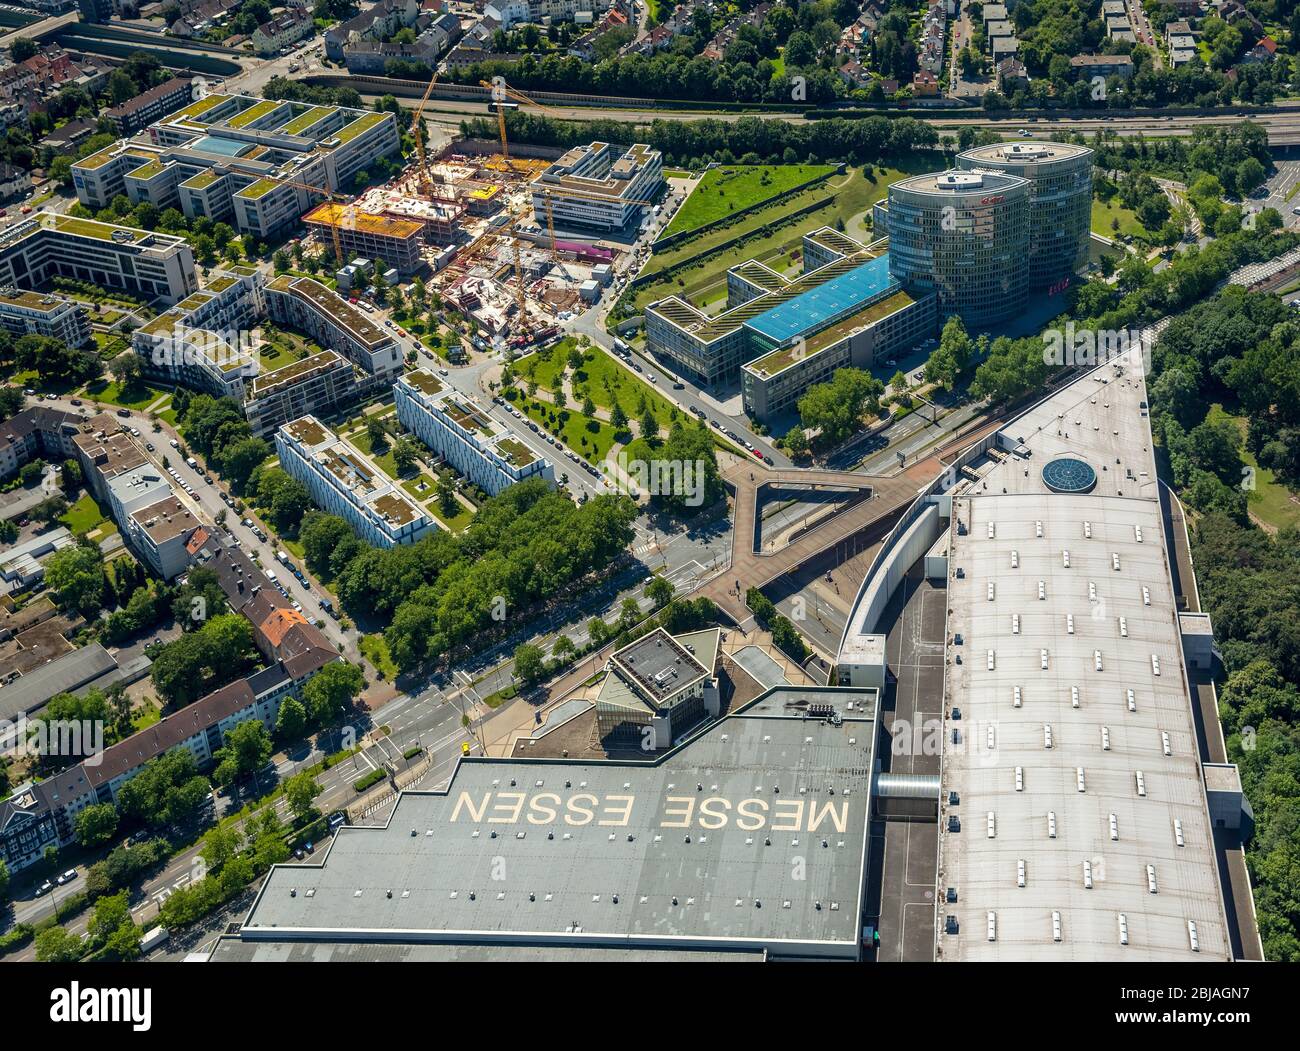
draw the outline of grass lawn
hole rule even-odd
[[[690,231],[708,223],[728,217],[732,213],[760,203],[814,178],[831,174],[836,169],[830,165],[761,165],[757,166],[733,166],[713,168],[705,174],[664,231],[664,236]]]
[[[799,254],[803,233],[842,222],[847,235],[869,241],[875,236],[865,225],[872,205],[886,196],[889,185],[907,175],[934,169],[940,161],[922,154],[909,162],[907,170],[874,167],[870,179],[858,167],[842,178],[831,179],[774,204],[749,213],[739,221],[699,235],[651,257],[642,273],[661,276],[635,288],[632,314],[642,313],[648,303],[675,293],[695,302],[697,296],[707,296],[726,286],[726,269],[751,259],[758,259],[782,272],[791,256]],[[706,253],[734,237],[752,234],[749,240],[705,257]],[[819,201],[823,202],[810,212],[791,218],[797,210]]]
[[[359,648],[361,652],[381,674],[385,678],[391,680],[398,674],[398,670],[392,658],[385,640],[382,634],[360,635]]]
[[[1092,231],[1108,238],[1113,238],[1118,234],[1124,234],[1136,238],[1146,238],[1150,236],[1134,212],[1126,208],[1120,203],[1117,196],[1108,202],[1094,199],[1092,203],[1091,224]],[[1120,224],[1117,231],[1113,224],[1117,219]]]
[[[1245,418],[1227,413],[1220,404],[1213,404],[1207,418],[1212,421],[1223,418],[1229,419],[1240,428],[1243,439],[1241,454],[1242,462],[1254,469],[1255,488],[1247,493],[1248,507],[1251,514],[1269,527],[1280,529],[1290,526],[1300,527],[1300,503],[1296,503],[1295,494],[1283,484],[1277,481],[1272,471],[1259,465],[1253,454],[1244,447],[1247,425]]]
[[[603,460],[616,442],[616,432],[608,423],[584,416],[581,412],[574,409],[557,407],[520,394],[512,403],[541,427],[561,440],[576,453],[593,463]]]
[[[160,388],[144,383],[136,383],[124,391],[118,383],[98,380],[86,386],[85,392],[88,397],[97,401],[137,410],[145,408],[168,392]]]
[[[132,715],[132,726],[134,731],[138,732],[161,721],[160,710],[158,706],[150,703],[134,711]]]
[[[586,392],[598,407],[611,411],[616,400],[631,419],[639,418],[643,401],[649,404],[662,426],[669,427],[675,417],[681,417],[684,413],[649,384],[620,365],[604,349],[593,347],[585,351],[583,367],[569,376],[575,396],[575,408],[581,406],[582,392]],[[570,337],[555,346],[547,360],[536,354],[529,355],[516,366],[522,377],[535,379],[539,387],[548,390],[557,372],[568,367],[568,357],[574,342]]]
[[[75,534],[88,533],[103,524],[111,525],[92,496],[88,492],[79,498],[59,520],[65,526]]]
[[[372,452],[372,446],[368,432],[363,428],[360,432],[349,436],[348,440],[371,459],[387,474],[395,480],[399,480],[401,476],[396,467],[393,452],[396,441],[390,437],[386,450],[383,454],[377,455]]]

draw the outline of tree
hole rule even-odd
[[[262,439],[249,435],[225,446],[219,453],[219,466],[221,473],[236,492],[243,492],[254,469],[265,461],[271,450],[267,442]]]
[[[515,672],[522,684],[530,684],[541,678],[545,673],[545,662],[542,651],[536,646],[529,643],[521,643],[515,648],[513,656]]]
[[[866,412],[877,413],[884,390],[883,383],[863,370],[852,368],[843,368],[835,371],[829,382],[814,385],[798,400],[798,408],[803,426],[807,429],[820,429],[824,438],[831,441],[841,440],[850,434]]]
[[[124,889],[115,895],[101,897],[96,903],[87,930],[89,944],[106,951],[106,955],[121,960],[135,959],[140,954],[140,932],[131,915],[128,891]]]
[[[24,37],[17,37],[10,45],[10,58],[15,64],[23,62],[37,54],[39,50],[38,45],[32,39]]]
[[[314,723],[320,726],[331,726],[354,701],[365,685],[364,675],[358,666],[350,662],[340,660],[326,665],[303,687],[303,702]]]
[[[272,753],[272,744],[270,736],[259,719],[248,719],[236,725],[226,734],[223,748],[218,750],[218,771],[225,767],[227,773],[233,772],[236,777],[254,774],[264,768]],[[218,780],[228,784],[234,778],[223,778],[218,775]]]
[[[31,516],[47,526],[52,525],[69,510],[69,502],[61,495],[52,495],[39,503],[31,510]]]
[[[136,353],[128,351],[121,354],[109,361],[108,369],[123,391],[128,390],[140,382],[143,376],[143,363],[140,357]]]
[[[163,646],[153,657],[152,675],[157,692],[168,703],[177,707],[186,705],[245,673],[252,665],[256,655],[251,626],[245,618],[236,614],[220,614],[207,620],[198,630],[190,632]]]
[[[641,437],[649,441],[657,437],[659,429],[659,425],[652,408],[648,403],[640,418],[640,429]]]
[[[95,847],[108,842],[116,831],[118,822],[117,811],[111,803],[103,803],[89,806],[79,812],[74,819],[74,829],[78,842],[85,847]]]
[[[394,464],[399,474],[403,474],[415,467],[418,457],[418,449],[414,442],[407,438],[400,438],[393,449]]]
[[[76,610],[89,617],[94,615],[102,606],[105,589],[105,577],[101,555],[95,545],[78,544],[53,553],[46,563],[45,580],[63,608]]]
[[[810,446],[806,433],[801,427],[796,426],[791,428],[784,438],[784,443],[787,450],[793,457],[801,457],[807,454]]]
[[[288,778],[283,785],[284,794],[297,821],[303,823],[315,816],[314,799],[321,794],[322,788],[309,773],[303,772]]]
[[[355,541],[355,534],[349,524],[341,517],[314,510],[306,513],[299,530],[299,540],[303,547],[308,566],[318,575],[328,577],[336,575],[332,568],[332,556],[345,540]]]
[[[36,934],[34,945],[37,962],[68,963],[80,960],[85,951],[81,937],[60,926],[55,926]]]
[[[295,697],[289,696],[282,702],[277,716],[276,727],[276,735],[282,741],[294,741],[302,737],[306,730],[308,718],[306,709],[302,702]]]
[[[671,582],[657,575],[646,587],[646,594],[653,602],[656,609],[662,609],[674,598],[675,590]]]
[[[611,411],[610,424],[616,432],[624,431],[628,426],[628,418],[620,403],[616,400]]]
[[[455,486],[447,473],[440,475],[437,484],[437,495],[439,503],[439,508],[444,518],[454,518],[460,509],[455,493]]]

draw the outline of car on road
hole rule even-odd
[[[50,881],[46,879],[35,891],[35,896],[40,897],[52,891],[55,885]]]
[[[70,403],[74,406],[81,406],[83,403],[81,399],[73,398]]]
[[[129,410],[125,409],[116,409],[116,415],[123,418],[129,418],[131,414]]]
[[[74,868],[66,871],[57,877],[57,885],[63,886],[73,881],[78,878],[78,873]]]

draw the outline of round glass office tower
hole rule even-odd
[[[1041,291],[1076,273],[1087,261],[1091,219],[1093,151],[1088,147],[1066,143],[1029,141],[975,147],[959,154],[955,160],[960,170],[993,172],[1025,179],[1030,185],[1029,287],[1031,291]]]
[[[887,221],[890,244],[890,271],[911,295],[936,292],[940,318],[957,313],[968,327],[984,327],[1012,317],[1023,309],[1028,289],[1026,263],[1029,240],[1029,183],[1023,179],[991,172],[952,171],[913,177],[895,183],[889,188]]]

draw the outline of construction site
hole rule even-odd
[[[416,147],[412,161],[395,178],[344,202],[336,193],[303,216],[311,235],[337,258],[378,260],[397,270],[403,281],[419,275],[427,286],[474,325],[480,343],[520,348],[558,335],[558,323],[598,301],[621,267],[620,258],[636,250],[637,231],[663,184],[658,153],[639,146],[618,157],[620,149],[599,143],[566,151],[528,146],[512,154],[505,119],[507,104],[498,106],[499,141],[457,141],[435,154],[426,154],[422,133],[413,134]],[[617,217],[605,223],[571,223],[567,218],[585,213]],[[411,130],[422,129],[423,99],[412,115]],[[528,98],[506,88],[506,93],[526,102]],[[576,173],[571,158],[585,167]]]

